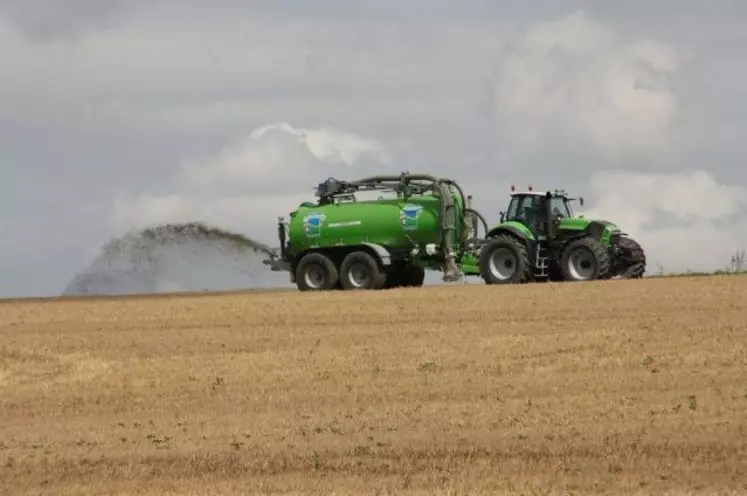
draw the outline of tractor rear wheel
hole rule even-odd
[[[642,247],[633,239],[622,235],[619,242],[620,248],[622,249],[621,260],[617,266],[615,275],[625,279],[641,278],[645,272],[646,264],[646,256]]]
[[[572,241],[563,249],[560,260],[560,269],[563,281],[582,281],[604,279],[611,277],[611,263],[609,254],[601,242],[591,237],[586,237]]]
[[[356,289],[381,289],[386,285],[387,274],[380,270],[379,266],[375,258],[365,251],[357,251],[349,254],[345,257],[340,267],[340,281],[343,289],[347,290]]]
[[[486,243],[480,253],[480,260],[479,264],[481,276],[487,284],[514,284],[531,282],[533,278],[533,267],[529,257],[526,245],[522,240],[510,235],[499,235]]]
[[[335,288],[339,280],[339,274],[337,268],[330,258],[323,254],[314,252],[306,255],[300,260],[296,269],[296,282],[297,286],[300,291],[315,291],[330,290]]]

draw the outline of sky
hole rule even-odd
[[[162,222],[198,220],[243,233],[272,246],[276,239],[276,220],[313,195],[314,186],[328,177],[353,179],[374,173],[425,172],[453,178],[475,197],[475,205],[492,224],[507,204],[510,185],[565,189],[586,199],[582,214],[615,221],[646,248],[650,273],[725,268],[736,250],[747,249],[747,139],[747,3],[742,0],[574,1],[396,0],[213,0],[4,0],[0,5],[0,187],[0,296],[58,295],[75,274],[92,263],[101,245],[130,230]]]

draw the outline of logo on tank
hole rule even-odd
[[[316,237],[320,236],[322,224],[326,216],[324,213],[311,213],[304,217],[303,220],[304,230],[308,238],[309,237]]]
[[[414,230],[418,228],[418,220],[421,213],[423,209],[422,205],[411,204],[407,204],[401,208],[400,213],[400,221],[402,225],[405,230]]]

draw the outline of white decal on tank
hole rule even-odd
[[[338,222],[328,224],[329,229],[330,228],[343,227],[358,226],[362,224],[362,223],[359,219],[358,221],[354,221]]]

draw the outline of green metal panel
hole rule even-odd
[[[516,230],[523,234],[527,240],[534,240],[535,237],[529,228],[520,222],[514,221],[507,221],[491,229],[490,232],[493,232],[497,230],[503,230],[507,231]]]
[[[469,275],[479,275],[480,273],[479,260],[472,253],[466,253],[462,259],[461,264],[461,268],[464,274]]]
[[[569,231],[581,231],[587,227],[592,222],[597,222],[605,225],[605,229],[602,235],[601,241],[603,245],[608,246],[610,243],[610,238],[613,234],[621,232],[620,228],[615,224],[609,221],[598,219],[594,219],[583,217],[574,217],[561,219],[559,229]]]
[[[594,219],[583,217],[573,217],[571,218],[562,218],[560,224],[560,229],[567,230],[583,230],[592,222],[596,222],[604,224],[608,230],[615,232],[621,231],[617,225],[609,221],[598,219]]]
[[[570,218],[563,218],[560,220],[559,227],[560,230],[566,230],[579,231],[585,229],[592,221],[591,219],[576,217]]]

